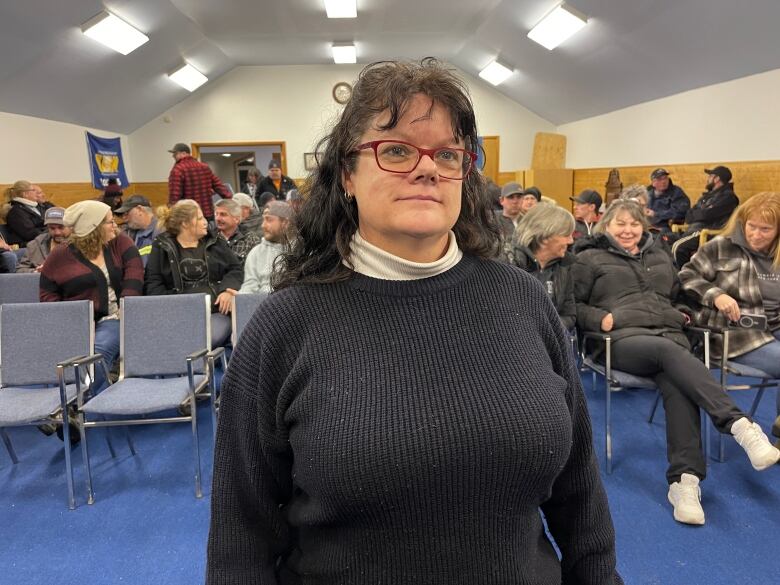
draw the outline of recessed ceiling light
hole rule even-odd
[[[113,14],[104,11],[99,14],[81,26],[83,34],[120,53],[126,55],[150,40],[147,36]]]
[[[185,64],[169,75],[170,79],[189,91],[192,92],[199,87],[208,81],[208,78],[189,64]]]
[[[331,46],[334,62],[334,63],[339,64],[356,63],[356,49],[353,43],[335,43]]]
[[[324,0],[326,12],[328,18],[356,18],[357,14],[356,5],[356,0]]]
[[[587,18],[577,10],[562,2],[548,13],[526,36],[549,50],[553,49],[572,36],[587,24]]]
[[[500,84],[513,74],[513,70],[508,67],[503,65],[496,59],[483,69],[479,74],[479,76],[495,86]]]

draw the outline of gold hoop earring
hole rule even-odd
[[[354,195],[345,190],[344,194],[345,198],[348,202],[352,200],[354,197]]]

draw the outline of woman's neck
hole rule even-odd
[[[176,237],[176,239],[180,245],[184,248],[194,248],[198,246],[200,239],[195,236],[195,235],[183,232],[180,232]]]

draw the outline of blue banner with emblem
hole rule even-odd
[[[106,188],[109,179],[115,178],[122,189],[126,188],[129,184],[125,170],[120,138],[104,138],[86,132],[87,141],[93,187],[102,190]]]

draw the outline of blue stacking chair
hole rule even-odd
[[[5,427],[29,425],[63,424],[64,447],[69,509],[75,508],[68,417],[63,415],[82,389],[82,380],[71,369],[80,359],[91,354],[94,342],[93,308],[90,300],[50,303],[17,303],[0,305],[0,435],[14,464],[19,462]]]
[[[39,287],[40,277],[39,273],[14,273],[12,274],[0,274],[0,305],[11,303],[38,303],[40,298]]]
[[[87,436],[87,430],[92,428],[172,423],[190,423],[193,441],[196,497],[202,497],[196,402],[195,395],[207,389],[208,382],[206,358],[210,344],[210,297],[204,293],[162,296],[128,297],[120,300],[120,373],[118,381],[90,399],[79,393],[77,399],[78,423],[86,471],[88,503],[94,502]],[[165,411],[174,410],[183,406],[189,407],[177,415],[166,415]],[[136,451],[128,433],[126,435],[131,453],[136,456]],[[108,377],[107,366],[99,359],[97,365],[104,368]],[[85,366],[89,360],[82,360],[77,366]],[[91,419],[100,415],[101,420]]]

